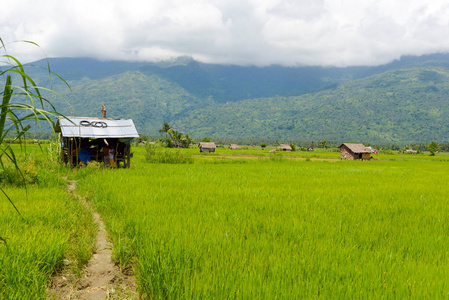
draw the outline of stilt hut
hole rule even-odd
[[[59,117],[56,126],[56,132],[60,132],[62,155],[65,163],[73,167],[80,165],[86,165],[91,161],[103,162],[105,166],[114,167],[120,167],[120,163],[123,163],[123,167],[129,168],[132,155],[131,150],[131,142],[134,138],[139,136],[132,120],[130,119],[114,119],[83,117]],[[102,113],[105,118],[105,108],[103,105]]]
[[[200,152],[204,152],[206,153],[211,152],[215,152],[216,146],[217,145],[213,142],[200,142],[198,146],[200,148]]]
[[[344,143],[337,147],[340,148],[340,157],[341,159],[352,160],[370,160],[372,151],[369,147],[366,147],[362,144],[361,144]]]

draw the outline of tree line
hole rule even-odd
[[[245,139],[224,138],[217,138],[213,140],[218,144],[229,144],[252,145],[257,145],[263,148],[267,147],[269,145],[273,145],[277,146],[281,144],[289,144],[293,150],[297,148],[303,150],[321,148],[326,150],[329,148],[335,148],[342,144],[339,142],[325,140],[319,141],[293,141],[289,140],[282,142],[279,140]],[[429,151],[433,155],[441,151],[444,152],[449,152],[449,142],[439,143],[433,141],[430,143],[413,143],[405,145],[391,144],[378,144],[364,143],[365,146],[370,146],[375,149],[380,150],[386,150],[399,151],[414,150],[420,152]],[[164,122],[163,126],[159,129],[159,133],[164,133],[166,137],[157,139],[167,147],[178,147],[187,148],[196,142],[189,134],[185,134],[174,129],[172,127],[168,122]],[[208,137],[204,137],[200,140],[203,142],[209,142],[212,140]]]

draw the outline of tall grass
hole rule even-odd
[[[447,162],[425,161],[324,162],[320,161],[294,161],[285,159],[278,161],[250,160],[244,164],[217,164],[167,165],[143,164],[118,172],[102,172],[85,178],[80,185],[103,216],[113,241],[117,262],[123,265],[132,264],[137,270],[140,293],[147,297],[159,299],[194,298],[198,299],[263,298],[301,299],[308,298],[443,298],[449,291],[449,285],[446,280],[449,272],[448,240],[449,208],[446,204],[448,174]]]
[[[193,163],[193,158],[185,153],[180,149],[170,149],[156,145],[148,144],[145,148],[145,158],[147,162],[153,163],[178,164]]]
[[[45,149],[40,149],[34,145],[29,145],[26,153],[22,153],[19,149],[15,149],[17,159],[25,178],[29,178],[26,189],[23,186],[23,179],[14,167],[5,164],[6,168],[1,173],[3,177],[1,187],[14,202],[20,212],[20,216],[4,197],[0,198],[0,227],[1,237],[6,240],[6,244],[0,244],[0,299],[46,299],[47,285],[52,276],[64,267],[69,269],[76,273],[86,264],[93,251],[95,238],[95,229],[91,212],[65,190],[66,183],[61,177],[70,171],[59,165],[54,164]],[[11,179],[5,181],[5,176]]]
[[[23,189],[17,188],[5,188],[6,192],[13,198],[23,218],[14,212],[12,207],[4,201],[0,201],[0,229],[7,242],[7,247],[0,244],[0,299],[46,299],[47,281],[59,270],[67,263],[75,270],[85,265],[90,257],[94,244],[94,229],[91,216],[77,200],[71,198],[62,188],[40,188],[36,186],[28,186],[28,198],[25,198]]]

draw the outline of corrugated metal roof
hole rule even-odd
[[[106,119],[83,117],[59,117],[56,126],[56,132],[61,132],[64,137],[102,138],[123,138],[140,137],[133,123],[132,119]]]

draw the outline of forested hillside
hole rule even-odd
[[[69,115],[86,116],[99,116],[101,104],[106,104],[109,118],[132,118],[142,134],[157,134],[163,122],[170,122],[176,129],[197,137],[202,137],[263,140],[327,140],[346,142],[399,143],[438,141],[447,141],[449,130],[447,119],[449,112],[447,97],[449,89],[449,55],[437,54],[423,57],[405,57],[388,65],[373,67],[331,68],[313,67],[290,67],[272,66],[263,68],[214,65],[199,63],[185,57],[171,61],[156,63],[104,62],[87,59],[60,58],[49,60],[53,71],[62,76],[71,86],[71,92],[54,78],[53,85],[71,104],[76,111],[70,111],[64,103],[57,102],[57,106]],[[37,65],[46,65],[45,61],[38,61]],[[42,80],[40,84],[44,85],[50,82]],[[40,78],[37,74],[33,78]]]
[[[278,97],[251,99],[235,103],[216,104],[190,113],[186,116],[175,121],[174,125],[188,132],[194,132],[199,136],[226,137],[243,136],[248,138],[263,137],[269,139],[312,140],[324,140],[383,143],[402,143],[437,140],[446,141],[449,134],[448,118],[449,110],[447,95],[449,91],[449,73],[442,69],[415,68],[388,72],[340,84],[337,88],[295,97]]]

